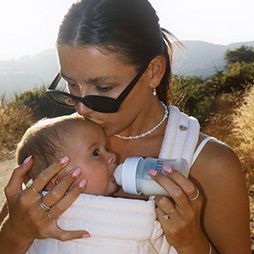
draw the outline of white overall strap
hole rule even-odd
[[[187,116],[185,113],[180,112],[178,108],[174,106],[170,106],[169,109],[170,112],[168,122],[165,133],[163,141],[161,148],[159,157],[165,159],[170,159],[183,158],[187,160],[189,167],[192,165],[192,158],[198,141],[200,128],[198,121],[195,118]]]
[[[211,140],[218,141],[216,138],[208,136],[208,137],[205,138],[199,145],[195,151],[194,155],[193,156],[192,165],[193,165],[200,153],[206,144]]]
[[[186,142],[186,138],[188,131],[190,122],[188,116],[185,114],[181,112],[179,112],[180,119],[179,120],[178,127],[176,130],[173,147],[172,148],[171,159],[174,159],[179,158],[183,156],[184,147]]]
[[[181,112],[178,108],[174,106],[170,106],[169,109],[170,112],[168,121],[163,141],[161,148],[159,157],[165,159],[185,158],[187,161],[190,169],[192,164],[194,152],[199,138],[200,126],[197,120],[193,117],[189,117],[185,114]],[[175,247],[171,246],[168,254],[177,254]]]
[[[186,159],[190,168],[191,168],[193,159],[193,155],[196,148],[197,143],[198,143],[200,131],[200,127],[199,123],[197,119],[193,117],[189,117],[189,126],[186,137],[181,157]]]
[[[169,115],[167,124],[165,132],[164,137],[160,151],[159,157],[163,159],[167,159],[171,158],[171,156],[175,139],[175,134],[177,130],[180,118],[180,112],[178,108],[174,106],[170,106],[169,109]]]

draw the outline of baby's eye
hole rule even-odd
[[[97,149],[96,149],[92,152],[91,157],[94,158],[95,158],[99,156],[100,154],[99,150]]]

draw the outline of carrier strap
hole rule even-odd
[[[159,157],[165,159],[169,159],[184,158],[188,162],[189,168],[192,166],[193,156],[199,138],[200,126],[198,120],[193,117],[188,117],[185,113],[181,112],[178,108],[174,106],[169,106],[169,112],[170,112],[168,121],[163,141],[161,148]]]

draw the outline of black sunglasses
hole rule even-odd
[[[113,113],[118,111],[120,106],[123,101],[128,95],[145,71],[150,62],[148,62],[137,74],[134,78],[118,97],[116,99],[104,96],[90,95],[82,97],[78,97],[68,93],[60,91],[55,90],[55,89],[59,82],[61,78],[61,74],[59,72],[49,87],[46,91],[46,94],[54,101],[64,106],[71,107],[75,107],[79,101],[87,107],[95,111],[105,113]]]

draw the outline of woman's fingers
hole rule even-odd
[[[65,210],[71,206],[71,205],[77,198],[80,194],[85,188],[87,182],[84,178],[77,183],[75,185],[67,194],[54,205],[51,208],[48,212],[51,218],[53,219],[57,219]]]
[[[48,204],[46,205],[50,207],[52,206],[64,196],[70,187],[73,183],[73,182],[77,180],[81,173],[81,169],[79,168],[77,168],[73,170],[67,175],[50,191],[43,197],[43,203]]]
[[[31,157],[21,165],[15,169],[7,186],[5,189],[8,202],[8,206],[10,209],[9,215],[6,221],[6,225],[11,228],[11,232],[15,232],[23,242],[30,242],[36,238],[44,238],[50,237],[62,240],[74,239],[89,236],[88,232],[84,230],[76,231],[66,231],[59,228],[56,223],[56,219],[68,208],[84,189],[86,182],[84,179],[76,183],[77,179],[80,174],[80,170],[74,170],[61,181],[55,188],[53,194],[49,192],[48,196],[42,197],[41,192],[44,188],[55,175],[70,162],[68,157],[63,157],[58,161],[54,163],[46,169],[37,177],[29,188],[22,191],[22,183],[26,176],[32,165],[32,159]]]
[[[23,164],[15,168],[12,174],[8,183],[5,188],[5,194],[8,201],[8,203],[9,203],[12,196],[17,194],[18,193],[22,190],[22,184],[29,170],[31,169],[32,165],[32,156],[28,156],[24,161]]]
[[[199,191],[191,181],[185,177],[180,173],[176,171],[172,171],[170,172],[165,172],[165,174],[156,173],[152,174],[151,175],[152,178],[166,190],[173,199],[178,207],[183,211],[187,208],[188,208],[191,201],[196,203],[198,199],[200,199]]]
[[[86,231],[81,231],[83,230],[77,231],[73,231],[63,230],[59,228],[58,227],[58,231],[55,233],[55,237],[53,238],[63,241],[71,240],[75,239],[86,238],[90,237],[90,234]]]
[[[181,186],[181,187],[186,194],[189,199],[189,200],[193,201],[199,198],[200,196],[199,190],[197,188],[191,181],[176,170],[166,170],[164,171],[166,175],[166,176],[170,177],[177,185]]]
[[[156,196],[155,200],[156,206],[160,208],[164,213],[165,214],[170,215],[176,212],[176,208],[173,201],[168,198],[169,197],[161,196]]]
[[[44,188],[49,182],[54,175],[55,175],[67,165],[70,159],[66,156],[65,156],[63,157],[62,157],[40,173],[39,175],[34,181],[32,185],[32,188],[40,193]]]
[[[185,193],[182,188],[182,185],[181,187],[174,182],[170,177],[157,173],[151,177],[168,192],[170,197],[174,198],[173,199],[180,209],[185,209],[188,205],[188,198],[187,198]]]
[[[186,246],[190,245],[193,240],[193,236],[201,234],[200,228],[200,216],[202,201],[198,190],[195,186],[190,180],[186,178],[177,171],[171,170],[162,174],[158,173],[151,174],[152,178],[162,186],[169,193],[169,197],[156,197],[155,201],[156,203],[156,211],[157,217],[160,222],[168,242],[172,244],[175,248],[179,247],[183,245],[184,241]]]
[[[51,230],[48,231],[47,236],[48,237],[56,239],[63,241],[75,239],[84,238],[90,237],[90,235],[87,231],[83,230],[75,231],[64,230],[57,226],[56,221],[56,220],[62,213],[66,211],[67,208],[71,206],[71,205],[85,188],[86,184],[86,180],[82,179],[61,199],[56,203],[48,210],[47,210],[43,208],[40,210],[44,213],[43,220],[45,220],[45,224],[50,223],[52,224]],[[44,202],[46,203],[47,202],[43,200],[43,204]]]

